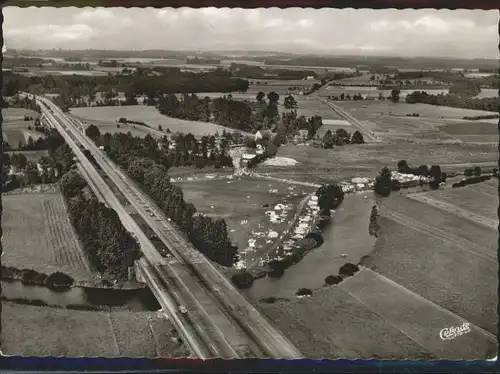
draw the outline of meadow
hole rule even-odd
[[[3,120],[2,126],[4,141],[8,142],[11,147],[17,149],[19,145],[26,145],[30,136],[35,140],[41,137],[42,135],[33,130],[29,130],[28,127],[34,128],[34,120],[30,121],[24,121],[24,116],[30,116],[34,119],[38,117],[40,114],[32,110],[21,108],[6,108],[2,110]]]
[[[358,300],[351,294],[336,286],[322,288],[314,293],[311,298],[295,299],[287,301],[279,301],[272,304],[262,303],[258,306],[306,357],[314,359],[330,358],[423,359],[434,359],[438,357],[416,343],[385,319]]]
[[[377,101],[379,100],[367,100],[365,101],[340,101],[335,103],[348,111],[356,118],[361,120],[366,119],[374,115],[384,115],[405,116],[406,119],[406,114],[418,113],[421,118],[428,118],[461,119],[466,116],[490,115],[499,113],[484,111],[457,108],[431,105],[427,104],[409,104],[404,102],[394,103],[389,100]]]
[[[450,212],[488,227],[495,228],[498,226],[498,215],[497,211],[498,205],[498,196],[493,196],[490,194],[479,193],[470,186],[466,186],[461,188],[451,188],[438,190],[425,193],[410,194],[408,197],[434,206]]]
[[[446,310],[414,293],[385,277],[363,267],[359,273],[339,284],[339,287],[349,293],[366,306],[397,328],[414,341],[441,359],[484,359],[492,357],[497,350],[496,337],[473,325],[469,326],[472,331],[459,339],[448,341],[442,340],[437,332],[448,326],[459,326],[463,324],[463,318]]]
[[[19,194],[3,196],[3,245],[4,251],[2,261],[3,265],[21,268],[33,269],[39,272],[49,273],[57,271],[62,271],[70,275],[76,280],[89,280],[93,274],[81,249],[75,232],[69,220],[62,196],[58,193],[50,194]]]
[[[4,354],[25,356],[86,357],[182,357],[188,354],[184,346],[169,339],[174,335],[173,327],[169,321],[153,312],[104,312],[71,310],[48,307],[21,305],[3,301],[2,306],[2,350]],[[61,334],[61,330],[72,333]]]
[[[395,171],[398,161],[405,160],[411,165],[434,164],[456,164],[461,163],[465,164],[478,162],[495,162],[498,157],[497,146],[492,144],[485,145],[469,144],[427,144],[405,143],[370,143],[372,144],[350,145],[326,149],[288,144],[281,146],[278,151],[278,156],[291,158],[299,162],[294,168],[287,167],[267,166],[260,165],[256,168],[256,172],[267,173],[273,173],[276,177],[297,179],[303,181],[320,183],[329,181],[351,179],[355,177],[373,177],[377,175],[382,167],[386,166]]]
[[[137,105],[135,106],[90,107],[82,108],[71,108],[71,114],[80,119],[91,122],[100,128],[101,132],[126,132],[135,130],[136,136],[144,136],[148,133],[146,129],[140,129],[141,125],[120,124],[120,128],[116,128],[116,122],[119,118],[124,117],[129,120],[143,122],[153,129],[158,131],[158,126],[162,126],[164,132],[168,129],[173,133],[177,132],[190,133],[200,136],[225,131],[235,131],[215,124],[205,122],[184,120],[165,116],[158,112],[155,108],[150,106]]]
[[[370,268],[413,292],[493,334],[497,334],[497,273],[495,241],[497,235],[494,230],[481,227],[465,219],[422,203],[414,202],[403,196],[395,195],[381,201],[381,234],[372,253],[364,260],[364,264]]]
[[[498,142],[498,119],[491,121],[470,121],[464,120],[458,121],[445,121],[438,125],[439,131],[447,134],[463,141],[464,142]]]

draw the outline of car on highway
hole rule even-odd
[[[179,305],[179,310],[181,314],[187,314],[188,312],[187,308],[185,306],[181,305],[180,307]]]

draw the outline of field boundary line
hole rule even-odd
[[[468,240],[461,238],[453,239],[450,235],[448,238],[446,234],[453,235],[443,231],[444,235],[439,232],[440,230],[434,227],[432,228],[428,228],[422,227],[423,223],[406,216],[406,215],[392,211],[386,211],[381,215],[394,221],[399,224],[403,225],[411,229],[433,237],[439,240],[448,242],[454,246],[457,246],[464,251],[472,253],[476,255],[484,260],[488,261],[497,259],[497,255],[484,252],[480,252],[472,250],[468,246],[466,247],[460,244],[461,241],[468,242]],[[471,244],[475,245],[475,243],[470,242]],[[401,221],[406,219],[406,222]],[[416,227],[418,224],[420,227]]]
[[[65,217],[74,237],[75,245],[77,245],[77,249],[82,260],[86,271],[87,271],[90,280],[95,279],[95,269],[91,265],[89,260],[84,250],[83,244],[80,240],[75,228],[72,223],[69,217],[69,213],[68,206],[61,194],[59,191],[59,197],[61,198],[63,206],[65,213]]]
[[[368,268],[364,268],[364,270],[373,273],[375,277],[381,278],[384,281],[394,286],[394,287],[402,289],[403,292],[406,292],[433,307],[452,317],[454,317],[469,323],[473,326],[480,332],[490,338],[496,342],[498,338],[493,334],[489,332],[477,325],[469,321],[463,317],[451,311],[428,299],[410,290],[402,285],[383,275]]]
[[[111,316],[111,312],[108,312],[106,313],[110,327],[111,333],[118,356],[120,356],[121,353],[116,335],[114,328],[113,322]]]
[[[455,215],[459,217],[464,218],[477,224],[491,228],[498,231],[498,223],[493,221],[494,220],[480,214],[469,211],[463,208],[459,207],[454,204],[445,201],[441,201],[431,197],[421,194],[416,195],[408,194],[406,196],[414,200],[425,203],[439,209],[446,211]]]
[[[490,196],[496,198],[500,197],[498,195],[498,194],[496,195],[486,192],[482,190],[476,185],[472,185],[468,187],[470,187],[475,191],[476,191],[484,195]],[[492,188],[494,188],[493,185]]]
[[[430,353],[434,353],[416,341],[405,332],[403,331],[396,325],[392,322],[385,318],[371,307],[369,306],[356,295],[349,291],[343,288],[339,287],[341,290],[353,298],[373,313],[379,318],[386,323],[391,326],[404,335],[420,347],[426,351]],[[365,289],[368,286],[364,286],[361,290]]]

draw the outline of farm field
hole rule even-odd
[[[324,119],[322,120],[323,124],[324,125],[320,127],[317,132],[316,135],[322,138],[328,130],[335,134],[335,132],[339,129],[344,129],[350,133],[356,131],[347,120],[341,119]]]
[[[176,182],[182,189],[186,202],[194,204],[199,212],[211,217],[225,219],[227,223],[229,234],[233,242],[238,245],[240,252],[244,252],[244,257],[250,262],[259,257],[259,249],[264,249],[272,238],[268,238],[269,232],[281,233],[286,225],[287,219],[282,223],[272,223],[265,212],[274,209],[275,204],[282,203],[288,205],[290,210],[285,217],[291,217],[295,212],[296,207],[307,194],[313,192],[314,188],[304,187],[297,187],[293,190],[289,189],[290,185],[284,183],[274,182],[258,179],[242,178],[241,180],[235,179],[230,180],[226,179],[209,181],[205,180],[197,182],[193,181],[186,181]],[[254,245],[248,244],[251,239],[255,240]],[[262,207],[265,203],[270,207]],[[269,190],[278,190],[275,193]]]
[[[130,128],[144,133],[143,137],[147,134],[147,130],[140,129],[141,125],[135,125],[135,129],[130,125],[120,124],[120,129],[116,128],[116,122],[120,117],[124,117],[130,120],[144,122],[152,128],[157,130],[160,124],[165,132],[168,128],[172,132],[178,132],[191,133],[195,135],[215,134],[217,131],[221,132],[225,129],[226,131],[231,130],[215,124],[198,121],[191,121],[168,117],[161,114],[154,108],[150,106],[136,105],[138,106],[125,106],[74,108],[71,109],[71,114],[81,119],[94,122],[96,126],[101,127],[110,133],[113,126],[116,132],[124,132],[121,128],[132,131]]]
[[[385,277],[366,268],[362,268],[360,272],[339,284],[339,287],[347,292],[409,337],[418,344],[442,359],[484,359],[492,357],[497,350],[496,337],[473,325],[470,326],[471,332],[457,339],[449,341],[442,340],[437,332],[446,326],[459,326],[463,323],[463,319],[414,293]]]
[[[32,137],[33,141],[35,141],[43,135],[32,130],[14,129],[7,127],[3,132],[4,139],[12,148],[17,149],[20,145],[24,146],[28,143],[29,137]]]
[[[371,84],[371,79],[370,79],[373,75],[377,80],[377,77],[381,79],[383,79],[383,75],[373,74],[364,74],[360,76],[356,76],[332,81],[332,83],[344,84],[349,85],[356,85],[356,84],[360,85]]]
[[[331,96],[339,96],[343,93],[352,95],[359,93],[365,98],[373,98],[377,99],[381,93],[384,98],[389,98],[392,90],[383,89],[379,89],[375,86],[357,86],[351,83],[350,85],[342,86],[328,86],[317,94],[324,97]],[[400,89],[400,97],[403,101],[407,95],[412,93],[415,91],[424,91],[430,94],[434,95],[443,94],[447,94],[449,90],[447,89],[432,89],[421,88],[417,89]],[[336,82],[339,83],[343,83],[344,80]],[[358,83],[361,84],[369,84],[369,82],[365,83]]]
[[[484,217],[491,220],[498,220],[498,215],[497,211],[498,205],[498,193],[492,196],[491,194],[478,193],[478,189],[473,189],[474,185],[458,188],[444,189],[428,192],[423,195],[436,200],[440,200],[457,206],[458,207],[470,212]],[[479,187],[482,183],[476,185]]]
[[[4,250],[2,262],[4,266],[10,266],[33,269],[40,272],[49,273],[60,270],[70,275],[76,280],[89,280],[93,274],[81,249],[76,235],[70,223],[62,196],[58,193],[51,194],[29,194],[3,195],[3,246]]]
[[[427,104],[410,104],[402,102],[394,103],[389,100],[380,101],[376,100],[374,101],[369,100],[365,101],[340,101],[335,103],[348,111],[356,118],[361,120],[374,115],[385,115],[404,116],[406,120],[406,114],[419,113],[421,118],[428,118],[461,119],[466,116],[473,116],[498,114],[497,112],[493,112],[465,109],[440,106],[435,106]]]
[[[361,176],[366,177],[373,177],[377,175],[382,167],[386,166],[394,170],[399,160],[407,160],[410,165],[433,164],[495,162],[498,158],[497,145],[453,144],[440,145],[436,144],[394,143],[371,143],[373,144],[351,145],[329,149],[317,148],[287,144],[280,147],[277,156],[291,158],[299,162],[294,168],[286,167],[257,166],[256,171],[261,173],[272,172],[274,176],[312,182],[343,180]]]
[[[438,140],[446,141],[492,142],[492,137],[488,134],[493,130],[486,130],[484,125],[472,137],[470,132],[466,136],[460,135],[459,129],[464,128],[463,124],[454,131],[451,127],[465,122],[462,118],[466,116],[474,116],[488,114],[492,114],[492,112],[475,111],[455,108],[434,106],[423,104],[392,103],[390,100],[379,101],[337,102],[336,104],[345,109],[368,128],[378,133],[384,138],[404,140],[413,139],[424,139],[434,141]],[[420,117],[410,117],[406,114],[419,113]],[[468,121],[470,126],[472,121]]]
[[[443,124],[439,125],[438,130],[465,142],[498,142],[498,119],[493,119],[495,120],[487,122],[485,121],[468,121],[464,120],[460,121],[447,121]]]
[[[273,304],[262,303],[258,306],[306,357],[316,359],[327,358],[352,358],[433,359],[438,358],[416,343],[395,327],[364,305],[354,297],[339,287],[334,286],[323,288],[316,292],[311,298],[295,299],[288,301],[279,301]]]
[[[192,178],[195,182],[199,180],[198,178],[203,179],[209,179],[213,177],[218,178],[226,177],[233,174],[233,169],[228,167],[221,168],[207,167],[200,169],[187,166],[185,167],[171,167],[168,172],[169,176],[172,178],[180,178],[185,181],[189,181],[188,178]]]
[[[307,118],[317,115],[322,117],[323,120],[344,120],[325,103],[320,100],[310,97],[295,95],[294,97],[297,102],[298,106],[296,110],[299,116],[303,115]],[[284,98],[287,96],[280,96],[280,104],[278,105],[278,109],[280,112],[291,111],[283,106]]]
[[[407,209],[406,198],[396,195],[382,202],[380,223],[381,233],[374,250],[364,261],[364,265],[417,294],[456,314],[470,322],[493,334],[497,333],[497,280],[496,247],[492,245],[497,238],[495,231],[476,227],[473,223],[455,216],[452,226],[440,218],[454,219],[451,214],[441,213],[437,208],[418,209],[419,214],[414,214],[413,209]],[[474,236],[478,239],[477,245],[463,237]],[[411,202],[407,204],[415,210],[415,205]],[[482,230],[484,237],[476,236]]]
[[[482,88],[480,93],[475,97],[479,98],[483,98],[498,97],[498,89],[494,89]]]
[[[2,110],[3,122],[4,120],[3,126],[4,126],[10,121],[22,121],[23,123],[24,116],[30,116],[34,118],[38,117],[39,113],[35,111],[29,109],[19,108],[3,108]],[[26,123],[30,122],[32,121],[26,121]]]
[[[409,217],[419,218],[421,220],[425,217],[424,223],[431,227],[445,231],[449,239],[455,239],[459,245],[467,245],[469,249],[483,253],[487,256],[496,255],[498,235],[496,231],[490,228],[459,216],[450,212],[440,209],[426,203],[409,198],[402,194],[392,194],[390,199],[384,199],[381,203],[386,210],[398,213],[404,206],[404,214]],[[459,190],[469,187],[460,187]]]
[[[2,350],[4,354],[25,356],[112,357],[124,356],[130,357],[185,356],[187,352],[183,347],[169,339],[172,326],[165,318],[161,318],[155,312],[138,312],[140,313],[82,311],[14,304],[3,301],[2,306]],[[159,339],[164,340],[161,345],[156,343]],[[72,332],[60,335],[61,331]]]
[[[40,114],[32,110],[20,108],[6,108],[2,110],[3,120],[2,129],[3,131],[4,141],[8,142],[10,146],[17,149],[20,144],[25,146],[30,136],[35,140],[41,137],[42,135],[33,130],[28,130],[28,126],[33,127],[34,121],[24,121],[24,117],[25,115],[33,117],[35,120]]]

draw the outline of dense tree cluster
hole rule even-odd
[[[417,168],[413,168],[409,166],[406,160],[402,160],[397,163],[398,172],[405,174],[409,174],[431,178],[429,184],[431,188],[438,188],[440,184],[446,182],[447,177],[446,173],[442,171],[439,165],[431,165],[430,169],[427,165],[421,165]]]
[[[393,189],[393,184],[391,176],[391,171],[386,167],[384,167],[376,178],[375,182],[374,187],[375,192],[380,195],[386,197],[390,195],[391,189]]]
[[[380,227],[378,220],[380,216],[379,209],[377,204],[374,204],[371,211],[369,225],[369,234],[373,236],[378,237],[378,234]]]
[[[2,184],[4,192],[15,188],[41,183],[54,183],[58,181],[62,175],[70,170],[74,164],[74,155],[71,149],[65,142],[61,135],[54,129],[47,130],[44,140],[48,151],[48,155],[41,156],[38,162],[29,161],[25,154],[21,153],[14,153],[10,156],[5,153],[2,159],[3,165]],[[11,170],[12,174],[8,175]]]
[[[427,165],[421,165],[417,168],[413,168],[409,166],[406,160],[402,160],[397,163],[398,172],[404,174],[411,174],[428,178],[428,184],[433,189],[439,188],[440,184],[446,182],[448,175],[442,171],[439,165],[431,165],[430,169]],[[376,193],[382,196],[389,196],[391,190],[395,191],[404,188],[412,187],[420,184],[427,183],[424,181],[411,181],[402,183],[396,179],[392,179],[392,172],[386,167],[384,167],[376,178],[374,189]]]
[[[92,266],[103,275],[118,279],[126,279],[128,275],[128,268],[133,265],[135,260],[140,258],[139,244],[136,240],[123,226],[117,213],[100,202],[92,193],[88,199],[82,190],[88,185],[76,171],[71,171],[63,176],[60,181],[61,190],[68,206],[68,213],[73,226],[83,245],[83,249]]]
[[[322,117],[317,115],[307,118],[303,115],[299,116],[298,115],[296,109],[289,112],[282,112],[281,123],[283,131],[286,135],[292,135],[296,134],[300,130],[307,130],[307,138],[310,139],[314,138],[316,135],[318,130],[323,126]]]
[[[480,83],[471,81],[461,81],[459,82],[453,83],[449,89],[449,94],[454,95],[461,98],[468,98],[473,97],[478,95],[481,91]]]
[[[186,135],[181,133],[169,137],[165,136],[158,141],[148,134],[143,138],[135,137],[130,133],[101,134],[96,126],[90,125],[86,130],[86,134],[98,145],[103,147],[111,158],[127,168],[132,158],[146,158],[166,167],[193,166],[200,168],[207,166],[222,167],[232,167],[232,160],[229,154],[229,142],[234,138],[233,134],[224,132],[218,140],[215,136],[203,136],[199,141],[190,133]]]
[[[445,95],[441,94],[435,95],[431,95],[422,91],[416,91],[406,96],[406,103],[420,103],[440,106],[444,106],[467,109],[490,111],[496,112],[500,111],[500,98],[476,98],[462,97],[450,94]]]
[[[167,167],[156,163],[152,159],[142,158],[135,158],[129,162],[127,171],[132,178],[141,185],[145,192],[150,195],[168,217],[180,227],[190,238],[194,246],[211,260],[225,266],[232,266],[237,259],[237,249],[230,241],[225,220],[214,220],[210,218],[196,213],[196,208],[191,204],[185,202],[181,188],[171,183]]]
[[[4,88],[6,92],[10,94],[11,98],[6,102],[4,102],[4,107],[17,108],[21,108],[33,110],[39,113],[42,111],[36,100],[35,96],[30,97],[26,96],[22,97],[22,98],[12,91],[13,89],[12,84]],[[30,120],[31,117],[25,116],[24,120]]]
[[[165,136],[159,143],[148,135],[144,139],[133,137],[130,133],[126,134],[118,133],[113,135],[106,133],[97,139],[97,145],[103,145],[107,153],[113,160],[125,168],[127,172],[159,206],[165,214],[183,230],[189,237],[194,246],[211,260],[225,266],[231,266],[237,261],[237,247],[233,246],[229,237],[225,220],[216,220],[197,213],[193,205],[185,202],[181,188],[170,182],[167,168],[174,166],[198,164],[199,160],[205,164],[213,162],[217,165],[226,165],[232,162],[225,149],[224,137],[219,148],[215,147],[215,137],[203,137],[200,145],[191,134],[186,135],[180,134],[176,139],[176,145],[173,151],[169,149],[169,139]],[[198,150],[196,154],[187,151],[192,151],[196,146]]]
[[[351,263],[347,263],[340,267],[339,272],[339,276],[344,277],[348,277],[352,276],[357,272],[360,270],[358,265],[356,265]]]
[[[323,215],[330,216],[330,210],[335,209],[343,202],[344,198],[344,192],[340,186],[335,184],[330,184],[319,187],[315,194],[318,199],[318,206],[320,209],[320,214]]]
[[[364,144],[365,142],[362,133],[356,130],[352,135],[345,130],[346,129],[341,128],[336,130],[334,135],[331,130],[327,130],[325,134],[322,139],[322,144],[323,148],[328,149],[333,148],[335,144],[337,146],[342,146],[346,144]]]
[[[289,95],[285,98],[284,103],[284,107],[287,109],[293,109],[297,108],[298,105],[296,100],[295,99],[292,95]]]
[[[179,100],[176,95],[166,95],[160,99],[157,106],[160,113],[167,115],[171,117],[199,121],[213,121],[219,125],[247,132],[254,132],[275,121],[279,114],[276,104],[279,98],[276,93],[270,93],[269,105],[265,103],[264,97],[257,95],[257,105],[246,101],[242,101],[234,100],[231,95],[226,96],[213,99],[206,97],[202,99],[194,94],[188,95],[184,95]]]
[[[1,279],[7,281],[20,280],[23,284],[45,286],[52,288],[70,287],[74,284],[74,280],[71,276],[59,271],[52,273],[48,275],[44,273],[36,271],[32,269],[20,269],[8,266],[1,266]]]

